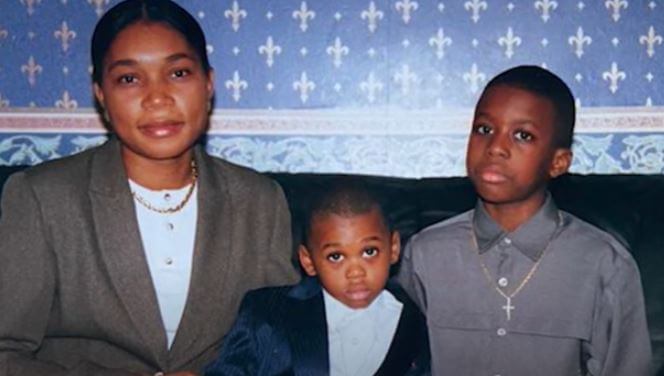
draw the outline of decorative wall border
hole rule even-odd
[[[455,109],[431,111],[391,111],[390,109],[365,111],[336,110],[218,110],[213,114],[209,134],[214,135],[378,135],[386,136],[409,135],[460,135],[467,134],[473,111],[469,109]],[[0,110],[0,133],[99,133],[105,131],[98,115],[91,108],[71,111],[17,108]],[[664,107],[612,107],[608,108],[582,108],[579,112],[576,133],[643,133],[664,132]]]
[[[270,111],[225,110],[214,113],[205,146],[211,154],[262,171],[315,172],[338,172],[413,177],[440,176],[461,176],[465,174],[465,148],[472,114],[471,110],[418,112],[313,110]],[[643,173],[664,174],[664,108],[633,108],[591,108],[580,111],[573,149],[574,159],[571,171],[579,173]],[[106,133],[97,114],[90,110],[68,112],[30,109],[0,111],[0,165],[35,164],[79,152],[106,141]]]

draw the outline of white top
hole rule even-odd
[[[192,266],[197,215],[197,185],[188,202],[179,212],[163,214],[152,211],[135,201],[135,209],[144,250],[155,289],[163,323],[167,336],[169,350],[172,344],[183,313],[189,288]],[[165,208],[174,207],[183,200],[190,187],[189,185],[181,189],[153,191],[139,185],[129,179],[130,189],[156,208]]]
[[[372,375],[379,369],[389,349],[398,324],[403,305],[388,291],[383,290],[368,307],[361,309],[352,309],[337,300],[323,289],[328,331],[330,370],[330,376]]]

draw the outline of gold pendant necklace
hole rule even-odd
[[[518,286],[510,293],[506,293],[496,284],[484,262],[479,254],[479,247],[474,228],[471,227],[471,241],[473,245],[473,248],[477,250],[480,263],[480,265],[487,280],[492,287],[506,300],[506,304],[501,307],[506,313],[506,319],[511,321],[511,311],[517,308],[512,304],[512,300],[524,287],[528,283],[535,273],[545,254],[558,233],[558,229],[562,223],[562,214],[558,211],[558,220],[556,224],[556,227],[551,237],[542,251],[541,251],[537,260]]]
[[[197,181],[198,175],[196,162],[192,158],[191,165],[191,170],[192,182],[183,200],[173,207],[163,208],[156,207],[133,190],[131,192],[134,199],[140,204],[148,210],[162,214],[170,214],[175,213],[183,209],[186,205],[190,199],[194,191]]]

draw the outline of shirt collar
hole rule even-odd
[[[512,245],[522,253],[534,261],[538,260],[561,224],[559,211],[550,194],[548,193],[543,205],[529,220],[522,224],[512,232],[506,232],[496,223],[486,211],[482,203],[479,199],[474,210],[473,223],[473,228],[480,254],[487,252],[500,242],[508,238]]]
[[[369,306],[364,308],[354,309],[347,306],[336,299],[323,288],[323,293],[327,324],[330,329],[334,329],[344,327],[347,322],[369,315],[375,314],[383,310],[398,310],[400,313],[401,303],[396,300],[390,292],[384,290],[380,293]]]

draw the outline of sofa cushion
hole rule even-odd
[[[630,250],[640,269],[646,304],[647,316],[653,349],[653,357],[658,376],[664,376],[664,175],[583,175],[567,174],[553,181],[550,190],[559,207],[611,233]],[[477,200],[468,178],[434,178],[416,179],[370,176],[361,176],[363,180],[381,194],[386,204],[386,209],[393,225],[401,232],[403,245],[412,234],[427,226],[473,208]],[[284,188],[293,216],[294,244],[298,243],[301,238],[304,198],[314,190],[329,183],[330,179],[344,175],[298,174],[271,174]]]
[[[553,181],[550,190],[559,207],[611,233],[628,247],[639,266],[643,285],[651,339],[653,346],[653,357],[658,376],[664,376],[664,175],[580,175],[568,174]],[[435,178],[415,179],[373,176],[361,176],[363,180],[381,194],[386,204],[386,211],[395,228],[400,231],[404,244],[412,234],[427,226],[470,209],[475,205],[476,197],[469,181],[465,178]],[[271,173],[271,176],[281,184],[287,196],[292,213],[294,243],[298,244],[301,238],[304,198],[313,191],[340,175]],[[0,166],[0,191],[8,175],[24,167]]]

